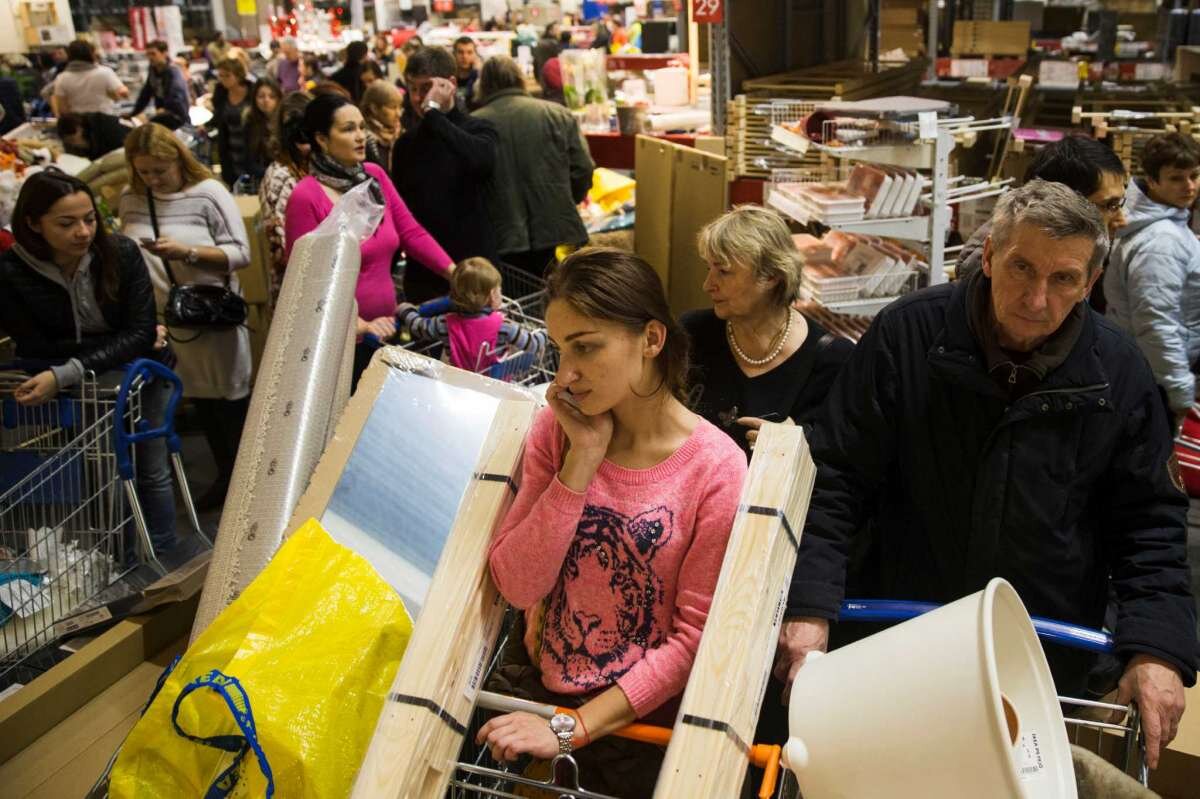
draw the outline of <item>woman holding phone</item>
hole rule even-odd
[[[52,364],[17,387],[13,397],[19,405],[39,406],[80,383],[89,372],[97,375],[120,368],[138,358],[150,358],[170,364],[170,352],[156,326],[153,290],[142,254],[133,240],[107,231],[89,186],[76,178],[52,168],[30,176],[22,186],[12,216],[15,245],[0,257],[0,326],[14,341],[18,358],[45,361]],[[136,444],[138,497],[142,503],[151,541],[158,555],[175,546],[175,506],[166,440],[160,438]],[[153,428],[163,425],[171,389],[159,380],[145,386],[140,400],[143,417]]]
[[[250,263],[249,239],[238,208],[229,190],[192,156],[188,149],[166,128],[151,122],[134,130],[126,140],[125,153],[132,182],[118,205],[124,233],[140,241],[150,270],[159,309],[164,308],[171,285],[168,265],[177,283],[225,286],[240,294],[236,272]],[[252,364],[248,330],[244,326],[220,330],[171,330],[171,337],[178,355],[177,370],[184,384],[184,395],[192,402],[216,463],[217,475],[212,487],[195,503],[199,509],[221,508],[229,484],[248,407]]]
[[[748,464],[732,439],[684,405],[688,340],[669,312],[662,285],[653,269],[635,254],[590,247],[573,254],[553,268],[547,280],[547,327],[560,352],[560,366],[527,439],[519,492],[491,546],[490,567],[498,589],[509,603],[525,612],[524,641],[507,649],[491,688],[574,710],[572,744],[586,788],[627,797],[651,796],[663,754],[661,749],[607,736],[638,718],[670,726],[689,676],[717,582]],[[492,718],[477,735],[499,761],[527,755],[545,761],[559,753],[560,739],[543,718],[519,712]]]

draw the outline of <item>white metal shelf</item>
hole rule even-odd
[[[849,222],[827,222],[814,218],[807,213],[800,203],[782,191],[771,189],[768,194],[767,203],[802,225],[816,222],[832,229],[848,232],[928,243],[930,239],[930,216],[913,216],[889,218],[866,219]]]

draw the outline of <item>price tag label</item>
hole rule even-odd
[[[936,112],[922,112],[918,114],[919,138],[924,140],[937,139],[937,116]]]
[[[698,23],[718,24],[724,22],[724,0],[693,0],[693,20]]]

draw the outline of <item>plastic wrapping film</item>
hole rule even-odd
[[[535,408],[539,399],[528,389],[474,375],[398,348],[383,349],[361,381],[349,411],[348,428],[337,431],[341,455],[330,448],[311,484],[319,492],[326,486],[327,499],[309,508],[307,500],[297,513],[317,517],[336,540],[364,556],[399,593],[414,616],[418,619],[435,569],[454,524],[470,506],[472,484],[479,472],[479,464],[491,461],[497,443],[489,435],[507,402]]]
[[[317,229],[301,238],[293,248],[253,392],[215,548],[192,631],[192,641],[254,579],[278,549],[294,510],[328,441],[348,395],[356,308],[354,294],[360,267],[360,242],[372,235],[385,210],[371,201],[365,184],[345,193]]]

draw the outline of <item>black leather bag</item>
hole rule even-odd
[[[244,299],[231,289],[230,277],[227,273],[224,286],[197,284],[178,284],[168,259],[162,259],[171,285],[163,315],[165,325],[169,328],[180,328],[200,331],[232,329],[245,324],[248,313],[248,307]],[[160,237],[153,196],[148,190],[147,196],[152,226],[156,240]]]

